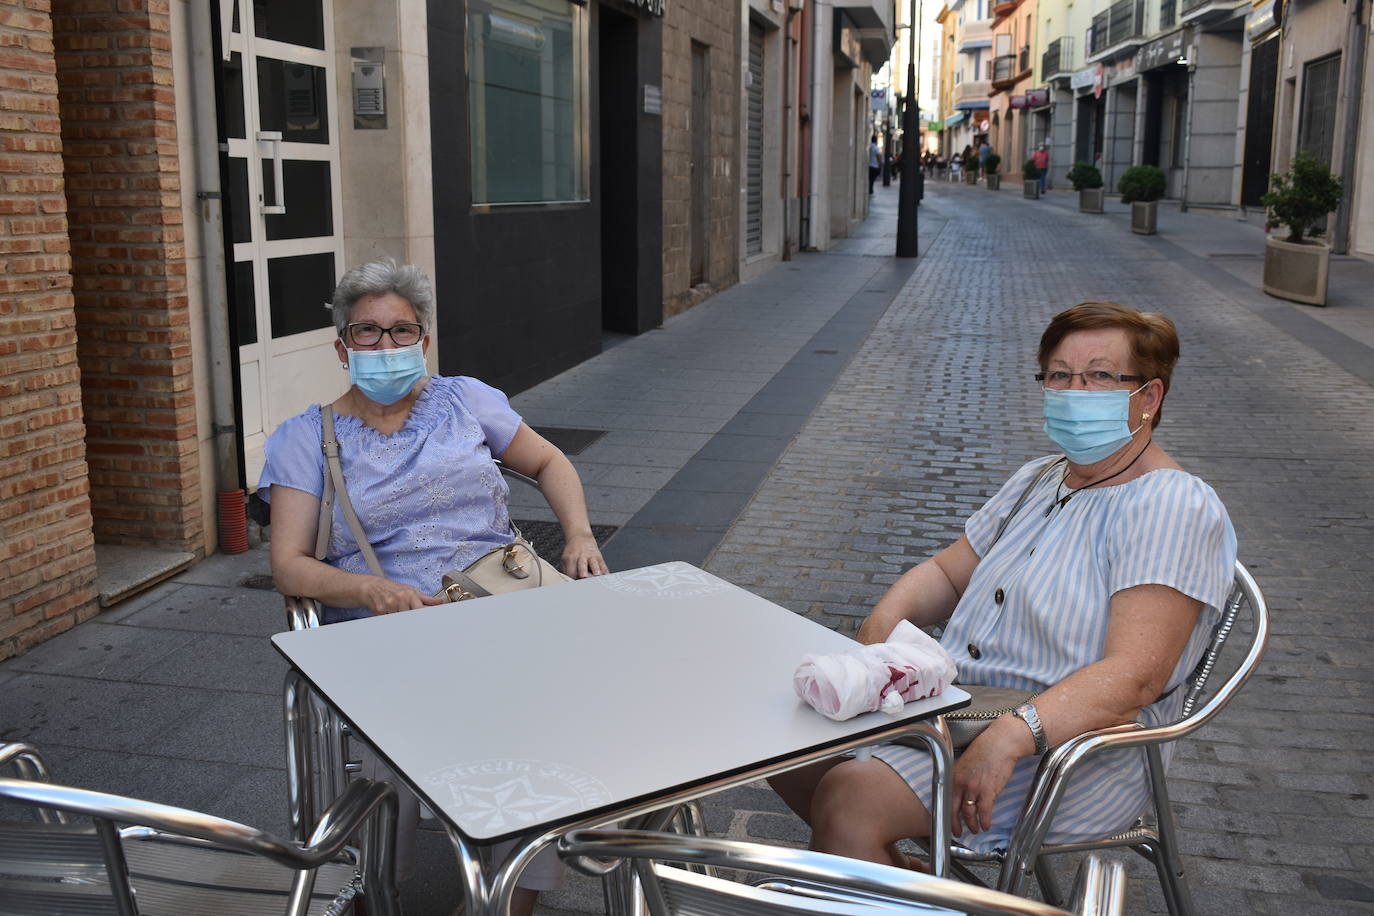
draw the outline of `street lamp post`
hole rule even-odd
[[[911,0],[912,20],[909,30],[910,49],[907,72],[907,102],[903,117],[903,140],[896,249],[896,257],[916,257],[918,253],[918,203],[923,194],[924,172],[920,165],[919,108],[915,64],[920,26],[918,0]]]

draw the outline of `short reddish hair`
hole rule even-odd
[[[1089,301],[1080,303],[1056,315],[1041,336],[1038,352],[1038,362],[1042,371],[1046,371],[1049,358],[1067,336],[1078,331],[1116,328],[1125,331],[1130,344],[1135,373],[1147,379],[1160,378],[1166,396],[1170,387],[1172,371],[1180,352],[1177,331],[1172,321],[1163,315],[1143,312],[1118,303]],[[1152,428],[1158,425],[1162,417],[1162,405],[1151,419]]]

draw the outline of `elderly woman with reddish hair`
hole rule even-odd
[[[1177,717],[1184,696],[1175,688],[1197,663],[1230,588],[1237,541],[1226,511],[1212,488],[1184,470],[1154,439],[1180,345],[1170,320],[1113,303],[1087,302],[1056,315],[1042,336],[1038,354],[1046,433],[1063,453],[1030,461],[967,521],[963,537],[907,572],[884,595],[858,632],[861,643],[882,642],[901,619],[923,627],[947,621],[942,643],[958,663],[961,683],[1040,691],[1033,701],[996,720],[959,755],[954,768],[955,834],[976,851],[1005,848],[1040,759],[1047,749],[1086,731],[1136,720],[1155,726]],[[887,864],[908,865],[895,841],[931,835],[931,763],[923,749],[883,745],[869,757],[824,762],[774,778],[773,787],[813,829],[813,849]],[[1069,787],[1047,840],[1054,843],[1095,838],[1130,825],[1148,802],[1147,777],[1140,752],[1126,748],[1092,757]]]

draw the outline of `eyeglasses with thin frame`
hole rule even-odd
[[[404,322],[385,328],[371,322],[355,322],[346,325],[341,336],[348,342],[356,346],[373,346],[380,343],[383,335],[388,335],[397,346],[403,347],[418,344],[424,335],[423,326],[417,323]]]
[[[1105,370],[1089,370],[1081,372],[1069,372],[1061,370],[1035,373],[1035,378],[1045,389],[1064,390],[1071,388],[1074,377],[1081,377],[1085,387],[1091,390],[1109,390],[1122,383],[1146,381],[1143,376],[1118,373]]]

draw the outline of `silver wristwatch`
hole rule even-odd
[[[1013,714],[1024,721],[1033,735],[1035,747],[1035,756],[1043,755],[1048,750],[1047,739],[1036,708],[1033,704],[1028,702],[1023,704],[1015,709]]]

